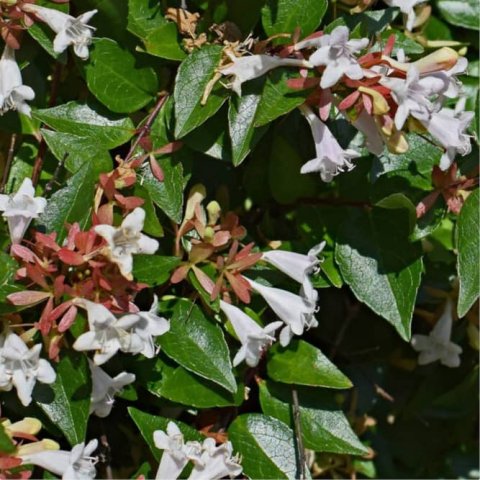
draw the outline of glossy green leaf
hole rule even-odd
[[[178,367],[167,372],[162,371],[163,376],[161,382],[157,382],[155,386],[149,385],[149,390],[153,393],[177,403],[198,408],[207,408],[233,406],[240,406],[244,400],[244,385],[239,385],[237,392],[234,394],[227,392],[216,384],[195,375],[182,367]]]
[[[85,440],[90,405],[91,385],[90,373],[87,358],[84,354],[71,351],[56,364],[56,381],[51,385],[37,384],[33,396],[35,401],[51,420],[64,434],[69,443],[73,446]]]
[[[144,40],[145,47],[147,52],[153,55],[170,60],[175,60],[180,61],[186,58],[187,55],[181,47],[179,39],[178,29],[176,24],[171,21],[160,26],[155,30],[149,33],[147,37]]]
[[[89,89],[96,97],[100,101],[112,111],[118,113],[130,113],[138,110],[154,100],[158,87],[158,81],[155,71],[150,67],[138,67],[134,56],[129,52],[118,45],[115,41],[105,38],[95,40],[91,50],[89,62],[85,65],[86,79]]]
[[[145,283],[151,286],[155,286],[160,285],[166,282],[170,276],[171,271],[180,263],[179,257],[154,255],[146,255],[140,254],[134,256],[133,273],[136,280],[141,283]]]
[[[236,418],[229,428],[229,439],[232,443],[234,452],[238,452],[242,457],[243,473],[252,479],[294,479],[299,478],[299,471],[296,459],[294,432],[281,421],[271,417],[259,414],[246,414]]]
[[[46,227],[48,232],[57,232],[57,242],[61,244],[66,235],[66,224],[78,222],[83,229],[89,223],[93,204],[93,198],[97,177],[94,173],[91,164],[87,163],[80,170],[67,181],[66,186],[55,192],[48,201],[46,209],[37,222]]]
[[[229,132],[232,150],[232,161],[235,166],[239,165],[245,158],[248,154],[259,136],[258,134],[263,133],[263,130],[255,130],[254,122],[256,114],[261,98],[261,93],[263,82],[248,82],[243,88],[241,97],[235,96],[231,97],[229,107],[228,116]]]
[[[139,171],[140,178],[139,183],[149,194],[152,201],[170,218],[177,223],[180,223],[183,215],[183,192],[189,177],[184,174],[184,169],[182,163],[176,161],[171,157],[165,157],[157,160],[164,174],[164,180],[160,181],[152,174],[151,167],[147,161]]]
[[[163,16],[161,7],[159,3],[153,0],[128,0],[128,22],[127,29],[139,38],[144,39],[152,32],[167,23]]]
[[[320,452],[328,452],[344,454],[362,455],[368,452],[353,431],[345,415],[336,403],[332,392],[321,389],[315,389],[300,387],[295,387],[297,391],[301,424],[301,429],[305,447]],[[292,388],[287,386],[264,380],[260,385],[260,400],[263,412],[280,420],[293,428]]]
[[[149,192],[142,186],[137,182],[134,187],[134,195],[144,199],[144,203],[142,207],[145,211],[146,216],[145,217],[144,227],[143,230],[146,234],[157,237],[161,237],[165,234],[162,226],[158,218],[156,209]]]
[[[391,323],[405,340],[410,340],[412,316],[422,271],[421,248],[419,244],[410,242],[408,237],[411,233],[411,212],[405,208],[394,209],[374,207],[370,212],[352,210],[339,230],[335,256],[343,277],[357,298],[368,305],[373,311]]]
[[[153,435],[156,430],[161,430],[166,432],[167,426],[171,419],[159,416],[155,416],[141,411],[133,407],[129,407],[128,410],[130,416],[133,420],[149,447],[156,460],[159,461],[162,455],[162,450],[159,450],[155,445],[153,439]],[[205,438],[194,429],[182,422],[175,420],[174,422],[182,432],[185,441],[201,441]]]
[[[284,383],[312,386],[317,386],[338,389],[343,389],[352,387],[350,380],[316,347],[302,340],[292,340],[288,347],[282,347],[276,344],[269,350],[268,355],[267,371],[270,378],[276,381]]]
[[[185,59],[179,67],[175,82],[174,98],[175,104],[175,137],[180,138],[199,126],[214,114],[219,109],[226,99],[226,90],[218,84],[210,94],[205,105],[201,105],[201,101],[208,83],[213,77],[222,55],[222,47],[215,45],[209,45],[195,51]]]
[[[479,191],[478,189],[469,195],[461,211],[458,219],[456,236],[458,253],[457,264],[460,286],[458,304],[458,313],[459,317],[463,317],[468,311],[479,296],[479,287],[480,283],[479,272],[480,259],[479,222]]]
[[[298,77],[298,71],[294,69],[278,68],[267,74],[261,98],[256,111],[255,122],[255,126],[262,126],[289,112],[304,102],[308,92],[293,90],[287,86],[287,79]]]
[[[281,33],[292,33],[296,28],[300,27],[302,38],[310,35],[319,25],[327,9],[327,0],[268,0],[265,6],[262,10],[262,24],[264,29],[268,36],[270,36]]]
[[[221,386],[230,392],[237,392],[237,386],[232,371],[232,367],[229,355],[229,351],[221,328],[206,318],[199,307],[187,300],[180,300],[176,305],[171,319],[169,332],[162,336],[160,342],[164,353],[188,370]]]
[[[438,0],[437,5],[443,17],[450,23],[457,26],[475,30],[479,30],[480,2],[479,0]]]
[[[64,164],[66,169],[73,173],[79,170],[83,164],[87,163],[91,164],[94,174],[111,171],[113,167],[113,161],[108,151],[105,147],[94,140],[73,134],[53,131],[42,128],[41,132],[50,150],[59,162],[65,160]]]
[[[100,107],[74,102],[70,102],[53,108],[36,110],[32,112],[33,117],[43,122],[53,129],[61,132],[89,138],[93,141],[97,141],[106,148],[111,149],[128,142],[135,132],[135,128],[132,121],[127,117],[123,117],[110,113],[102,111]]]

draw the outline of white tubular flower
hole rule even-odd
[[[98,441],[95,439],[89,442],[86,446],[83,442],[74,446],[71,451],[55,450],[47,450],[36,453],[22,455],[23,464],[30,464],[38,466],[61,477],[64,480],[87,480],[94,479],[96,475],[95,465],[98,460],[97,457],[92,457],[92,453],[97,449]]]
[[[158,298],[155,294],[154,301],[149,311],[138,312],[121,317],[125,320],[126,317],[135,317],[137,320],[132,329],[132,333],[136,334],[141,340],[143,343],[143,348],[139,353],[143,354],[146,358],[153,358],[160,348],[155,347],[154,337],[160,336],[166,333],[170,328],[170,324],[168,320],[157,315],[158,307]]]
[[[319,172],[321,179],[325,182],[331,182],[334,176],[345,170],[350,170],[354,167],[350,160],[361,155],[352,149],[343,150],[334,136],[327,127],[309,107],[301,105],[300,109],[310,125],[315,144],[315,148],[317,157],[307,162],[301,169],[302,174],[314,172]]]
[[[416,19],[416,15],[414,7],[421,3],[425,3],[429,0],[383,0],[388,6],[393,7],[398,7],[402,13],[404,13],[407,17],[406,28],[408,31],[412,31]]]
[[[0,116],[9,110],[16,110],[30,117],[31,109],[26,102],[34,99],[35,95],[33,89],[23,84],[20,68],[16,62],[14,50],[6,44],[0,62]]]
[[[190,460],[198,461],[200,458],[201,448],[201,444],[197,442],[188,442],[185,445],[183,435],[178,427],[174,422],[170,421],[167,426],[167,433],[160,430],[155,431],[153,435],[154,442],[156,447],[164,451],[156,474],[155,479],[160,480],[168,479],[173,480],[177,479],[188,462]]]
[[[104,238],[108,242],[107,253],[112,262],[117,264],[123,276],[128,279],[132,278],[133,259],[131,254],[137,254],[142,253],[147,254],[151,254],[155,253],[159,245],[157,241],[141,233],[142,231],[145,219],[145,211],[141,208],[137,208],[124,218],[120,227],[115,227],[108,225],[97,225],[95,228],[96,233]]]
[[[128,315],[122,318],[118,319],[104,306],[84,299],[77,299],[75,304],[87,310],[90,331],[84,333],[78,337],[72,347],[79,351],[97,350],[94,356],[94,364],[100,365],[106,362],[120,350],[129,353],[139,353],[143,347],[143,342],[138,336],[130,331],[134,325],[138,322],[139,318]]]
[[[361,133],[365,135],[365,145],[368,150],[375,155],[379,156],[383,153],[384,147],[384,142],[380,134],[374,118],[366,112],[366,110],[362,109],[361,113],[353,123],[354,127],[358,129]]]
[[[234,478],[242,473],[242,468],[239,462],[239,456],[232,457],[233,449],[230,441],[217,447],[213,438],[207,438],[202,445],[203,451],[199,462],[195,462],[192,472],[188,478],[190,480],[217,480],[227,477]]]
[[[446,149],[440,160],[440,166],[441,170],[446,171],[454,161],[457,154],[464,156],[471,152],[471,143],[470,136],[464,132],[470,124],[474,117],[474,112],[464,112],[465,99],[461,99],[457,104],[455,110],[444,108],[432,114],[428,121],[421,121],[432,136]]]
[[[23,406],[28,406],[32,400],[32,392],[37,381],[47,384],[52,384],[56,378],[56,373],[48,361],[40,358],[41,344],[36,344],[30,350],[20,337],[10,331],[0,337],[0,390],[10,391],[12,387],[16,388],[18,397]]]
[[[279,250],[274,250],[262,253],[262,259],[274,266],[294,280],[302,285],[303,295],[311,302],[316,302],[317,297],[316,292],[311,283],[309,276],[312,272],[316,271],[320,262],[317,256],[324,249],[325,243],[324,241],[310,249],[307,255],[300,254],[295,252],[291,252]]]
[[[219,68],[219,72],[223,75],[227,76],[232,75],[234,78],[230,88],[241,97],[241,85],[245,82],[260,77],[272,69],[284,66],[301,67],[313,67],[310,63],[304,60],[298,59],[281,58],[262,54],[260,55],[255,55],[239,57],[232,55],[230,57],[233,63]]]
[[[398,106],[395,116],[395,125],[398,130],[402,129],[409,115],[411,115],[421,121],[428,120],[431,114],[436,108],[435,104],[429,99],[433,96],[437,96],[447,91],[449,84],[449,79],[445,77],[430,75],[420,77],[418,70],[415,66],[411,65],[408,70],[406,79],[384,77],[379,83],[391,90],[392,96]]]
[[[262,296],[275,313],[286,325],[282,330],[280,334],[280,345],[287,346],[294,335],[302,335],[306,327],[307,329],[318,326],[318,322],[314,315],[316,311],[316,304],[303,296],[296,295],[288,291],[272,287],[268,287],[260,284],[248,278],[244,277],[255,291]]]
[[[68,46],[73,45],[74,51],[77,56],[83,60],[89,59],[89,52],[88,48],[92,41],[92,34],[95,29],[87,24],[90,20],[97,12],[97,10],[87,11],[76,18],[60,11],[32,4],[23,4],[22,9],[27,12],[33,13],[50,27],[56,34],[53,45],[53,48],[56,53],[61,53],[68,48]]]
[[[254,367],[258,364],[263,353],[275,340],[274,333],[282,324],[282,322],[272,322],[263,328],[240,309],[221,300],[220,305],[221,310],[225,313],[242,345],[233,360],[233,365],[236,366],[244,360],[250,367]]]
[[[345,26],[338,26],[330,34],[326,34],[311,40],[306,40],[295,45],[296,50],[308,47],[319,47],[310,57],[309,62],[315,66],[325,66],[320,83],[321,88],[329,88],[333,86],[345,75],[351,79],[358,80],[364,77],[364,73],[354,54],[358,53],[368,45],[369,41],[367,38],[349,40],[349,29]]]
[[[420,353],[418,363],[421,365],[429,364],[438,360],[444,365],[453,368],[460,366],[460,358],[459,356],[462,352],[462,347],[450,341],[453,320],[452,315],[452,301],[448,299],[443,313],[432,330],[429,335],[423,335],[419,334],[413,335],[411,343],[414,349]]]
[[[3,211],[3,217],[7,218],[11,240],[15,244],[20,243],[32,220],[39,217],[43,212],[47,203],[46,199],[42,197],[35,197],[35,191],[30,178],[25,178],[17,192],[12,195],[0,195],[0,211]]]
[[[122,391],[125,386],[135,381],[135,375],[127,372],[122,372],[113,378],[108,375],[104,370],[96,365],[89,359],[89,364],[92,380],[92,389],[90,410],[90,414],[94,414],[99,417],[107,417],[111,412],[114,402],[114,396]]]

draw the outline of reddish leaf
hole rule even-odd
[[[58,331],[60,332],[64,332],[69,329],[74,322],[76,318],[78,310],[76,306],[71,306],[64,316],[63,317],[58,326]]]
[[[173,273],[170,280],[173,284],[179,283],[185,279],[190,269],[190,265],[189,264],[186,264],[179,266]]]
[[[212,294],[215,288],[215,284],[214,283],[202,270],[195,266],[192,266],[192,269],[196,278],[207,293]]]
[[[151,171],[154,176],[159,182],[163,182],[164,180],[164,173],[158,162],[155,159],[153,155],[151,155],[149,160]]]
[[[81,265],[86,262],[83,256],[77,252],[72,251],[67,249],[68,248],[61,248],[58,253],[58,257],[59,257],[61,261],[68,265],[76,266]]]
[[[7,298],[12,304],[20,306],[33,305],[41,302],[50,297],[51,297],[51,293],[47,292],[32,291],[26,290],[25,291],[14,293],[7,296]]]

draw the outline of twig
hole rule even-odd
[[[337,352],[338,348],[341,343],[343,339],[347,329],[352,321],[358,313],[360,306],[359,302],[352,305],[347,301],[347,314],[345,319],[341,326],[335,339],[334,343],[330,352],[330,358],[332,361]]]
[[[16,142],[16,133],[12,134],[6,162],[2,180],[0,187],[0,192],[3,193],[7,182],[13,159],[15,146]]]
[[[67,151],[60,162],[58,163],[54,173],[51,179],[47,184],[45,187],[45,194],[49,194],[53,188],[54,184],[57,180],[61,169],[64,165],[67,158],[68,158],[69,154]]]
[[[301,415],[299,405],[298,397],[298,393],[296,389],[292,389],[292,398],[293,402],[292,405],[295,435],[298,453],[299,464],[300,468],[300,472],[299,480],[306,480],[306,463],[305,454],[302,435],[301,422]]]
[[[100,445],[103,450],[102,457],[102,463],[104,463],[105,471],[105,478],[109,480],[114,479],[112,469],[110,463],[111,454],[111,450],[106,433],[103,433],[100,437]],[[103,425],[102,426],[102,430],[105,431]]]
[[[132,145],[125,159],[125,163],[129,161],[144,136],[148,134],[153,123],[169,96],[167,93],[162,93],[157,103],[147,119],[145,123],[141,128],[135,141]]]
[[[34,186],[38,183],[41,173],[44,161],[44,158],[47,151],[47,146],[45,141],[42,137],[34,164],[32,175],[32,182]],[[50,93],[50,98],[48,103],[48,107],[52,107],[55,106],[58,94],[58,90],[61,78],[62,68],[62,64],[56,62],[55,69],[53,75],[51,88]]]

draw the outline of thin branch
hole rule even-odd
[[[69,155],[69,154],[70,153],[66,152],[63,157],[61,161],[57,164],[55,171],[52,177],[45,187],[45,195],[50,194],[53,189],[54,184],[57,183],[57,180],[59,176],[61,168],[64,166],[65,162]]]
[[[148,134],[153,123],[163,106],[166,102],[169,96],[167,93],[163,92],[160,96],[159,100],[150,114],[145,123],[141,128],[135,141],[132,145],[125,159],[125,162],[128,162],[131,158],[144,136]]]
[[[292,401],[293,399],[292,408],[293,412],[294,428],[300,468],[299,477],[300,480],[306,480],[306,463],[305,452],[303,442],[301,424],[301,416],[298,398],[298,393],[296,389],[292,389]]]
[[[5,187],[8,180],[8,178],[13,160],[16,141],[16,134],[12,134],[11,138],[6,162],[2,180],[0,187],[0,192],[4,194]]]

